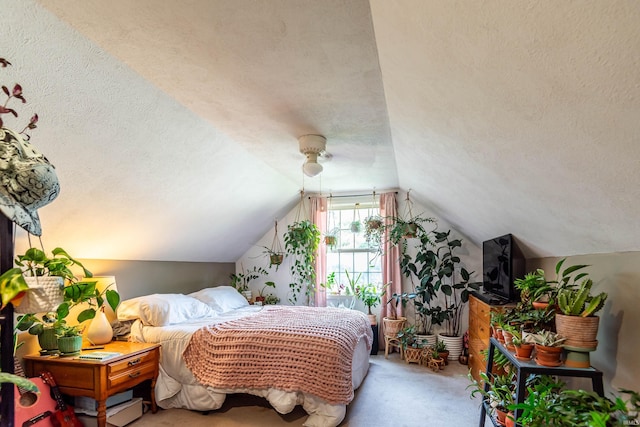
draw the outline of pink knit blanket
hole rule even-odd
[[[352,383],[352,360],[357,341],[365,339],[369,350],[372,342],[372,332],[367,317],[361,312],[335,308],[265,306],[259,313],[240,319],[203,327],[194,333],[183,355],[187,366],[201,384],[220,389],[247,388],[262,389],[273,388],[289,391],[299,391],[317,396],[332,404],[347,404],[353,399],[354,393]]]

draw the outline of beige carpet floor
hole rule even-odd
[[[480,412],[479,399],[470,399],[467,375],[468,367],[452,360],[443,371],[434,372],[422,366],[407,364],[394,352],[386,361],[382,355],[371,356],[369,372],[362,385],[356,392],[354,399],[348,407],[346,417],[340,426],[359,427],[412,427],[449,426],[462,427],[478,425]],[[282,415],[273,410],[265,399],[248,395],[228,395],[223,407],[207,414],[181,409],[160,410],[155,414],[147,413],[128,427],[186,426],[193,427],[215,426],[220,427],[259,426],[302,426],[308,415],[299,406],[290,414]],[[487,427],[492,424],[487,420]]]

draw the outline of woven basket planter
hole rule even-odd
[[[556,314],[555,320],[557,333],[567,338],[564,344],[574,347],[593,348],[597,345],[597,335],[599,323],[599,316],[593,316],[586,317],[576,316],[571,316],[560,314]]]
[[[398,333],[404,328],[407,318],[405,317],[398,317],[397,319],[393,319],[388,317],[384,317],[383,320],[384,335],[389,337],[396,338]]]
[[[406,364],[407,363],[416,363],[420,364],[422,359],[423,352],[423,348],[406,347],[404,350],[404,355]]]

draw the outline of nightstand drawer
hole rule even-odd
[[[138,365],[135,365],[125,370],[121,370],[116,373],[110,373],[107,380],[108,384],[108,387],[113,388],[123,384],[127,384],[137,378],[145,377],[150,378],[154,375],[156,368],[154,362],[149,362]]]
[[[145,364],[149,364],[153,365],[155,361],[155,354],[151,352],[147,352],[147,353],[135,355],[126,359],[116,361],[108,364],[108,376],[110,377],[121,374],[125,371],[138,368]]]

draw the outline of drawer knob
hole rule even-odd
[[[133,378],[132,379],[137,377],[141,375],[141,373],[142,372],[139,371],[129,374],[129,378]]]
[[[128,366],[134,366],[140,363],[141,362],[141,358],[137,358],[137,359],[132,360],[128,362]]]

